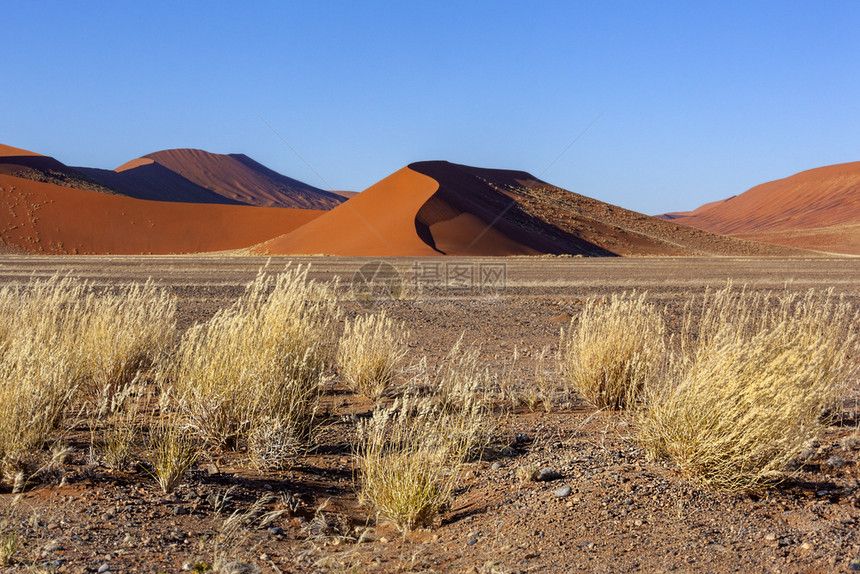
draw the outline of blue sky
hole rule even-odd
[[[75,2],[8,2],[3,9],[4,54],[0,61],[0,142],[53,156],[68,164],[110,168],[160,148],[195,147],[218,153],[242,152],[282,173],[324,188],[361,190],[412,161],[442,159],[479,166],[526,170],[567,189],[646,213],[688,209],[809,168],[860,159],[860,2],[385,2]],[[281,139],[299,153],[311,170]]]

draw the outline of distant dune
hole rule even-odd
[[[723,237],[630,211],[554,187],[524,172],[475,168],[439,161],[411,164],[301,228],[255,247],[257,252],[274,254],[397,255],[503,255],[563,253],[597,256],[658,255],[786,255],[803,253],[798,250]]]
[[[145,199],[235,204],[325,210],[332,209],[344,201],[344,196],[322,190],[278,173],[241,154],[216,154],[194,149],[172,149],[153,153],[126,163],[113,171],[85,169],[81,171],[129,196]]]
[[[314,210],[148,201],[65,187],[0,173],[0,251],[54,254],[147,254],[188,253],[229,250],[247,247],[301,226],[324,213]]]
[[[812,169],[789,177],[759,185],[735,197],[705,205],[691,212],[663,215],[678,223],[704,230],[753,240],[839,253],[860,254],[860,161]]]

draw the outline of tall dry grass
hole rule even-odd
[[[858,314],[847,302],[827,293],[790,294],[751,293],[729,287],[704,297],[701,313],[689,313],[681,344],[683,354],[667,384],[652,391],[645,407],[637,414],[638,438],[652,457],[666,456],[676,461],[686,474],[707,486],[731,490],[755,488],[780,480],[789,464],[797,458],[804,444],[823,427],[825,414],[837,403],[842,385],[856,364],[850,362],[857,349]]]
[[[665,351],[665,322],[655,306],[645,301],[646,293],[639,294],[612,296],[608,304],[594,300],[587,302],[578,318],[561,334],[558,361],[560,370],[572,389],[588,402],[599,408],[615,410],[628,408],[634,405],[642,390],[663,358]]]
[[[500,424],[499,416],[491,410],[488,391],[494,382],[488,370],[479,363],[477,350],[463,346],[462,337],[437,369],[429,369],[424,359],[409,387],[425,394],[419,398],[408,393],[386,409],[377,409],[371,419],[359,422],[355,451],[359,476],[359,500],[383,519],[389,521],[405,531],[421,526],[431,526],[440,512],[449,504],[465,463],[479,456],[494,437]]]
[[[374,400],[381,398],[391,387],[394,382],[399,367],[406,355],[406,345],[402,326],[382,312],[361,316],[346,322],[337,353],[337,362],[339,370],[347,385],[356,392]]]
[[[151,284],[122,286],[98,290],[88,283],[74,278],[55,276],[23,286],[7,286],[0,290],[0,465],[7,474],[35,455],[65,426],[68,415],[86,410],[96,414],[103,412],[117,390],[130,383],[138,373],[163,353],[173,335],[175,304],[168,295]]]
[[[322,385],[326,379],[326,368],[331,362],[338,314],[332,287],[307,279],[307,268],[293,268],[276,275],[261,272],[235,304],[221,311],[207,323],[196,325],[187,331],[161,377],[164,387],[171,387],[189,426],[211,446],[237,449],[251,435],[256,425],[275,425],[305,442],[312,433]]]

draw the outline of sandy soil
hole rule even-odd
[[[24,493],[20,507],[35,517],[22,525],[31,562],[65,572],[93,572],[106,564],[111,572],[174,572],[213,562],[211,543],[231,511],[246,510],[264,494],[276,495],[266,509],[288,510],[270,529],[252,530],[230,554],[267,572],[618,572],[843,572],[860,557],[860,539],[855,528],[860,517],[860,450],[845,437],[856,437],[858,382],[846,393],[841,423],[829,428],[797,476],[775,490],[728,495],[691,486],[671,464],[648,462],[630,437],[630,426],[621,414],[596,411],[574,398],[548,412],[520,407],[504,420],[503,447],[485,460],[468,464],[452,504],[437,527],[402,536],[390,526],[379,524],[356,503],[348,417],[369,412],[372,404],[349,393],[335,380],[328,396],[337,413],[319,448],[288,471],[263,474],[250,470],[243,454],[213,456],[201,462],[174,495],[163,496],[143,471],[113,472],[86,464],[87,436],[73,438],[76,449],[64,471],[65,485],[37,484]],[[557,343],[559,330],[587,299],[642,288],[661,305],[672,329],[677,331],[681,309],[692,296],[730,280],[753,289],[833,288],[860,304],[860,259],[653,258],[601,260],[545,257],[541,258],[390,258],[407,287],[405,299],[376,298],[371,309],[384,309],[406,323],[410,331],[410,359],[439,360],[461,334],[481,347],[482,358],[495,370],[504,367],[516,347],[523,356],[515,372],[524,388],[532,383],[535,355]],[[290,261],[312,264],[312,275],[323,280],[339,277],[344,284],[342,306],[347,315],[370,311],[350,296],[379,261],[341,258],[133,257],[0,257],[0,284],[26,281],[63,270],[103,285],[151,277],[179,296],[181,328],[203,320],[234,299],[263,264],[279,270]],[[561,475],[556,481],[520,483],[515,472],[521,466],[551,467]],[[230,501],[219,515],[217,498],[232,488]],[[0,505],[9,504],[12,494],[1,492]],[[467,270],[479,279],[467,282]]]

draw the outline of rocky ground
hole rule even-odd
[[[379,523],[357,503],[351,442],[355,417],[368,413],[373,404],[349,393],[335,380],[326,395],[332,416],[317,448],[288,471],[260,473],[241,454],[207,454],[174,493],[165,496],[146,472],[134,465],[123,471],[108,471],[89,453],[90,437],[80,428],[68,435],[72,452],[16,499],[5,483],[0,493],[0,510],[18,534],[20,548],[9,571],[109,572],[152,572],[205,571],[219,555],[227,557],[234,572],[466,572],[489,573],[596,571],[693,572],[840,572],[860,569],[860,481],[860,437],[857,430],[857,380],[846,391],[842,415],[803,455],[796,472],[781,486],[756,492],[722,493],[695,486],[669,462],[648,460],[632,438],[631,423],[623,413],[600,412],[565,392],[559,379],[555,399],[547,408],[539,400],[500,411],[499,442],[480,460],[467,463],[451,506],[433,528],[403,535],[390,525]],[[536,358],[557,344],[559,331],[586,300],[637,287],[661,305],[673,331],[687,301],[706,287],[724,285],[727,279],[756,288],[835,288],[860,302],[860,265],[854,259],[822,260],[647,259],[604,261],[541,258],[505,260],[505,282],[492,285],[413,285],[409,273],[417,262],[393,261],[407,286],[405,298],[392,300],[378,294],[363,302],[350,297],[355,269],[364,261],[313,259],[319,278],[342,277],[345,315],[383,308],[409,326],[411,362],[425,355],[431,363],[440,361],[461,334],[481,348],[482,358],[495,370],[509,369],[525,397],[534,384]],[[19,281],[65,268],[96,281],[113,282],[152,276],[178,294],[181,327],[203,320],[234,299],[262,261],[249,259],[119,258],[44,259],[11,257],[0,260],[0,281]],[[477,273],[480,262],[454,259]]]

